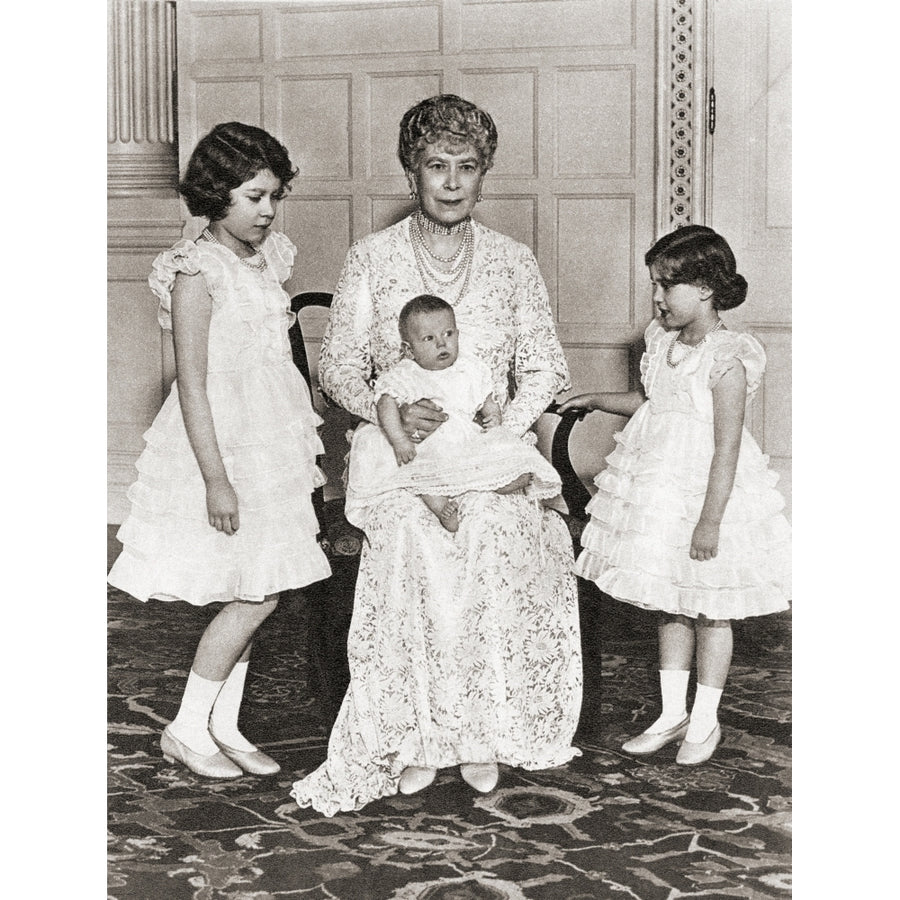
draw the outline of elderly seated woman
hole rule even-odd
[[[295,800],[329,815],[359,808],[378,797],[426,789],[440,769],[459,766],[462,779],[484,793],[498,784],[498,763],[533,770],[557,767],[581,753],[572,744],[581,705],[582,669],[571,539],[560,517],[523,493],[470,492],[459,497],[459,529],[450,533],[412,492],[387,492],[368,513],[348,646],[350,683],[330,738],[326,761],[292,786]],[[421,293],[438,294],[454,306],[461,351],[478,357],[489,367],[504,426],[524,440],[535,440],[531,427],[556,394],[568,388],[568,369],[553,324],[547,292],[531,250],[470,218],[496,150],[497,134],[491,116],[471,103],[450,94],[428,98],[407,111],[401,122],[398,153],[418,208],[401,222],[361,239],[350,248],[337,287],[319,361],[322,387],[337,403],[371,423],[377,421],[371,380],[402,358],[397,316],[408,300]],[[402,426],[413,441],[425,441],[447,418],[428,397],[400,406]]]

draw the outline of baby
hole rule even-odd
[[[425,294],[413,298],[400,310],[399,327],[405,358],[378,378],[374,387],[379,427],[367,423],[359,428],[352,443],[347,498],[347,519],[364,529],[365,509],[378,493],[402,487],[418,494],[447,531],[454,532],[459,528],[458,494],[477,489],[508,493],[524,489],[527,494],[540,498],[556,496],[560,489],[560,477],[537,450],[502,427],[502,409],[494,396],[491,371],[479,358],[459,354],[459,335],[452,306],[437,296]],[[447,420],[417,444],[403,427],[400,406],[427,396],[447,414]]]

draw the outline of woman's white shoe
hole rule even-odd
[[[496,786],[499,776],[498,768],[496,763],[477,763],[473,764],[461,764],[460,773],[463,780],[476,790],[483,793],[489,792]]]
[[[409,766],[402,771],[398,787],[400,793],[407,794],[413,794],[423,789],[433,783],[437,769],[428,767]]]

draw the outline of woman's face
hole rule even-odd
[[[445,225],[454,225],[470,215],[476,204],[484,175],[477,151],[469,145],[449,148],[443,143],[425,145],[415,169],[407,172],[410,188],[418,193],[420,208],[432,220]]]

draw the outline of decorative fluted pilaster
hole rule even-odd
[[[131,196],[172,192],[178,178],[175,96],[175,4],[169,0],[110,0],[108,8],[108,195],[113,196]]]

